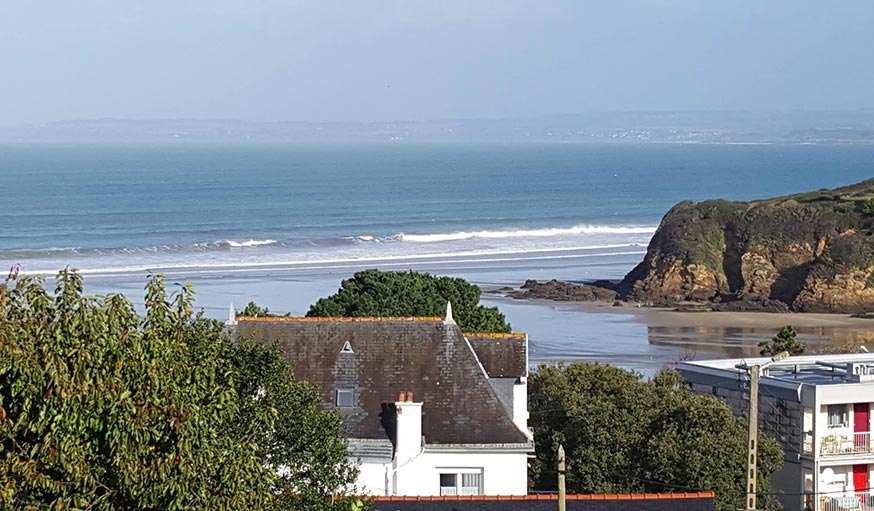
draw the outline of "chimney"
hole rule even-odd
[[[397,413],[397,438],[395,459],[397,464],[402,464],[418,455],[421,451],[422,443],[422,403],[413,402],[413,392],[401,391],[398,400],[395,404]]]

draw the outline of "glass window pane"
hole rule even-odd
[[[828,425],[831,427],[839,427],[845,425],[847,421],[846,410],[846,405],[828,405]]]
[[[440,495],[457,495],[457,474],[440,474]]]
[[[337,392],[337,399],[336,403],[338,407],[352,407],[354,404],[354,392],[350,389],[338,389]]]

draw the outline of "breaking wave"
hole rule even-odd
[[[537,237],[546,237],[593,234],[653,234],[657,228],[653,226],[615,226],[579,225],[568,228],[550,228],[521,230],[475,231],[463,231],[448,233],[426,234],[406,234],[400,233],[394,236],[400,241],[420,243],[428,243],[474,239],[491,239]]]

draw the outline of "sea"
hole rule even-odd
[[[252,300],[279,313],[304,314],[312,302],[337,290],[341,280],[360,269],[413,270],[464,277],[488,290],[519,286],[527,279],[620,279],[641,260],[661,217],[678,201],[720,198],[746,200],[851,184],[874,176],[874,145],[685,144],[429,144],[197,145],[183,143],[155,145],[0,145],[0,173],[6,185],[0,211],[5,227],[0,234],[0,265],[51,278],[62,267],[76,268],[84,275],[87,293],[123,292],[139,305],[148,274],[163,272],[172,283],[193,282],[198,293],[198,305],[210,317],[226,317],[231,303],[239,307]],[[501,307],[516,330],[529,332],[533,362],[586,359],[613,363],[649,374],[683,355],[685,347],[652,342],[647,327],[625,313],[584,313],[569,305],[530,303],[485,293],[484,303]]]

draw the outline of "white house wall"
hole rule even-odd
[[[524,432],[528,433],[528,423],[529,415],[527,399],[527,377],[521,378],[519,383],[514,384],[513,389],[513,422]]]
[[[391,463],[386,464],[382,463],[371,463],[363,462],[358,465],[359,473],[355,483],[355,489],[357,493],[362,495],[381,496],[391,495],[391,491],[387,477],[387,471],[391,470]]]
[[[479,452],[451,452],[427,451],[398,469],[395,475],[396,495],[440,496],[440,473],[458,473],[474,471],[482,471],[482,495],[527,495],[527,454],[522,452],[487,453]]]

